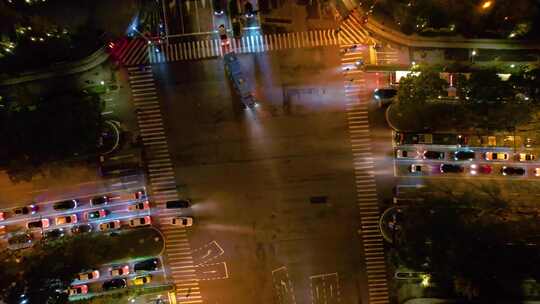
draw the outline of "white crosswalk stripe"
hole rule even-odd
[[[187,232],[178,228],[172,229],[167,225],[175,214],[169,214],[164,207],[165,201],[179,199],[173,167],[165,135],[165,130],[160,109],[151,66],[145,66],[143,70],[137,67],[128,67],[129,80],[136,109],[141,138],[147,157],[146,161],[152,200],[160,210],[159,215],[159,221],[163,227],[162,232],[165,239],[165,257],[168,265],[173,265],[169,274],[176,286],[182,286],[189,282],[189,289],[177,294],[177,303],[203,303],[199,288],[199,284],[195,274],[196,270],[193,260]],[[145,79],[144,89],[140,89],[140,79]],[[182,268],[173,267],[181,264]]]
[[[347,19],[343,21],[340,25],[339,36],[339,41],[341,45],[369,44],[375,44],[375,40],[370,34],[366,28],[364,27],[360,17],[354,13],[349,15]]]
[[[356,40],[341,39],[340,34],[342,53],[342,65],[344,80],[345,93],[347,104],[347,115],[355,176],[357,188],[357,204],[360,211],[361,231],[361,236],[363,243],[368,289],[368,295],[369,303],[378,304],[389,304],[388,289],[386,278],[386,268],[383,241],[378,225],[379,211],[374,173],[374,160],[371,150],[371,144],[368,114],[368,100],[365,90],[363,74],[360,70],[358,73],[350,73],[355,71],[354,63],[362,59],[362,52],[350,51],[352,44],[360,42]]]
[[[244,36],[239,39],[230,39],[230,51],[238,53],[254,53],[272,51],[285,49],[337,45],[338,41],[337,36],[332,30],[317,30],[315,31],[260,35]],[[169,44],[159,52],[156,51],[156,46],[149,46],[149,53],[150,63],[159,63],[208,58],[222,56],[223,52],[220,39],[211,39],[213,40],[193,41],[189,41]]]

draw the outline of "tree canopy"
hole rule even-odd
[[[101,110],[102,106],[99,96],[76,92],[65,92],[54,94],[30,103],[9,102],[7,107],[0,111],[0,134],[3,138],[0,149],[5,154],[1,155],[4,161],[10,161],[10,172],[15,173],[24,168],[37,168],[44,162],[63,159],[75,156],[88,154],[96,152],[102,126]]]
[[[530,278],[540,279],[540,247],[532,245],[525,239],[536,231],[524,231],[512,227],[527,221],[537,221],[533,219],[514,218],[509,220],[500,215],[511,211],[507,209],[509,203],[503,197],[494,197],[496,192],[481,196],[473,189],[460,195],[450,195],[442,193],[422,195],[423,202],[403,208],[401,228],[396,248],[401,261],[408,268],[431,273],[434,281],[443,284],[457,280],[465,280],[478,287],[483,298],[497,297],[511,293],[512,287],[518,286],[522,280]]]

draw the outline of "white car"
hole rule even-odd
[[[534,167],[533,172],[536,177],[540,176],[540,168],[535,168]]]
[[[193,217],[173,217],[171,221],[171,225],[179,226],[184,227],[189,227],[193,225]]]
[[[486,152],[485,155],[485,159],[488,160],[492,161],[493,160],[508,160],[509,158],[509,154],[505,152]]]
[[[151,220],[150,216],[143,216],[145,217],[134,218],[129,221],[129,226],[132,227],[138,227],[147,226],[151,224]]]
[[[127,275],[130,273],[129,269],[129,265],[125,265],[121,266],[115,266],[110,269],[110,275],[113,276],[122,276]]]
[[[536,160],[536,156],[534,154],[530,153],[519,153],[517,157],[517,160],[522,161],[532,161]]]
[[[412,164],[409,169],[410,172],[413,173],[421,173],[426,172],[429,170],[429,166],[425,164]]]
[[[55,218],[55,224],[58,225],[70,224],[77,223],[78,219],[76,214],[73,214],[69,215],[59,216]]]
[[[82,294],[87,294],[88,292],[88,286],[86,285],[76,285],[68,288],[68,295],[70,296]]]
[[[42,219],[34,221],[27,222],[27,228],[30,229],[41,229],[48,228],[50,225],[49,219],[46,218],[42,218]]]
[[[397,149],[396,152],[396,157],[399,159],[417,159],[419,155],[417,150],[413,149]]]
[[[115,221],[106,222],[99,224],[98,228],[99,228],[100,231],[106,231],[110,230],[119,229],[121,225],[119,220],[113,220]]]
[[[132,204],[128,206],[128,211],[132,212],[134,211],[145,210],[150,208],[149,203],[148,201],[143,201],[145,202],[141,202],[134,204]]]
[[[77,280],[82,281],[97,279],[100,277],[100,273],[99,270],[89,270],[91,271],[86,271],[78,274],[77,276]]]

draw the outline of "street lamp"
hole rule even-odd
[[[484,1],[481,5],[481,9],[484,10],[486,10],[492,7],[493,2],[488,0],[489,1]]]

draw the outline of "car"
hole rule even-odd
[[[175,217],[171,219],[171,225],[174,225],[184,227],[189,227],[193,225],[193,217]]]
[[[99,270],[89,270],[87,271],[82,272],[78,274],[77,273],[76,279],[80,281],[84,281],[97,279],[100,277],[100,273]]]
[[[87,212],[84,213],[84,218],[88,220],[92,220],[99,219],[106,217],[109,213],[109,211],[104,209],[100,209],[100,210],[91,211]]]
[[[461,161],[466,161],[464,160],[471,161],[475,159],[475,152],[472,150],[459,150],[461,151],[456,151],[454,154],[454,160]]]
[[[151,224],[151,220],[150,216],[143,216],[145,217],[134,218],[129,221],[129,226],[132,227],[138,227],[147,226]]]
[[[120,221],[118,220],[113,220],[115,221],[106,222],[99,224],[98,228],[99,228],[100,231],[105,231],[119,229],[120,227]]]
[[[422,157],[423,159],[438,160],[444,159],[445,155],[445,153],[443,152],[426,150],[424,152],[423,150]]]
[[[70,296],[82,294],[87,294],[88,292],[88,286],[84,284],[80,285],[75,285],[68,288],[68,296]]]
[[[6,227],[7,226],[3,225],[1,226],[0,227],[0,236],[2,236],[6,234],[7,230],[6,231]]]
[[[138,276],[133,278],[132,281],[133,285],[140,286],[138,285],[143,285],[147,284],[151,282],[151,278],[152,276],[148,274],[149,275]]]
[[[520,167],[515,167],[503,166],[500,171],[502,175],[524,175],[526,170]]]
[[[396,152],[396,157],[399,159],[414,159],[418,158],[418,151],[414,149],[408,149],[410,150],[404,149],[397,149]]]
[[[0,221],[1,221],[5,220],[6,216],[7,215],[3,212],[0,212]]]
[[[212,1],[213,7],[214,15],[219,16],[223,15],[225,12],[226,3],[225,5],[223,2],[223,0],[214,0]]]
[[[488,160],[492,161],[495,160],[508,160],[509,158],[509,154],[505,152],[486,152],[485,155],[485,159]]]
[[[127,275],[130,273],[129,269],[129,265],[117,265],[110,268],[110,275],[113,276],[122,276]]]
[[[56,228],[58,229],[54,229],[46,231],[43,236],[43,239],[49,241],[55,240],[60,238],[64,236],[65,234],[63,229],[61,228]]]
[[[90,204],[93,206],[99,206],[108,204],[110,201],[110,197],[106,195],[102,195],[104,196],[97,196],[90,199]]]
[[[27,226],[28,229],[41,229],[48,228],[50,225],[50,223],[48,219],[47,218],[43,218],[41,219],[36,221],[32,221],[28,222],[26,226]]]
[[[135,263],[133,268],[135,272],[142,271],[154,271],[158,269],[159,262],[158,258],[151,258]]]
[[[373,94],[373,98],[379,108],[390,104],[396,100],[397,96],[397,89],[393,88],[389,87],[391,88],[378,88],[374,90]]]
[[[425,164],[412,164],[409,169],[410,172],[413,173],[420,173],[429,171],[429,166]]]
[[[474,164],[470,166],[470,173],[474,175],[478,174],[476,173],[486,174],[490,174],[492,171],[492,167],[489,165],[485,164],[477,165],[478,164]]]
[[[534,175],[538,177],[539,175],[540,177],[540,168],[534,168],[533,171]]]
[[[125,288],[127,287],[127,284],[126,279],[120,278],[116,278],[114,279],[108,280],[103,283],[102,288],[106,291],[114,289]]]
[[[30,247],[32,244],[33,238],[31,234],[27,233],[23,233],[19,234],[16,234],[9,238],[8,241],[8,248],[14,250],[16,250]]]
[[[133,212],[131,211],[136,211],[145,210],[150,208],[149,202],[147,201],[143,202],[141,202],[134,204],[128,205],[128,211]]]
[[[82,234],[91,232],[93,229],[92,225],[87,223],[83,223],[85,224],[80,224],[71,228],[71,232],[74,234]]]
[[[255,12],[252,4],[248,1],[246,1],[244,5],[244,9],[245,15],[246,18],[250,18],[254,17]]]
[[[76,214],[72,214],[68,215],[65,215],[59,216],[55,218],[55,224],[57,225],[72,224],[77,223],[78,219]]]
[[[191,200],[189,199],[179,199],[181,200],[167,201],[166,204],[166,208],[170,209],[179,208],[187,208],[190,206],[191,202]]]
[[[67,210],[74,209],[76,208],[78,204],[78,200],[74,199],[70,199],[72,200],[67,200],[61,201],[54,203],[53,208],[55,210]]]
[[[536,157],[534,154],[530,153],[519,153],[516,158],[517,158],[518,161],[533,161],[537,158]]]
[[[30,205],[21,207],[17,207],[13,209],[12,210],[13,215],[14,213],[14,216],[18,216],[31,214],[35,214],[39,209],[40,208],[36,205],[32,204]]]
[[[440,172],[443,173],[460,173],[464,171],[464,167],[460,165],[452,164],[441,164],[440,167]]]

